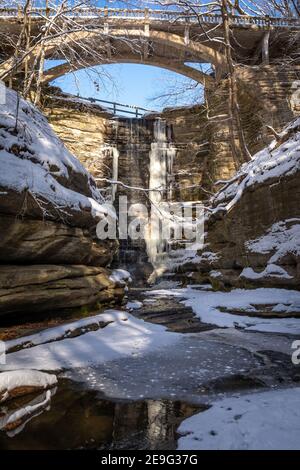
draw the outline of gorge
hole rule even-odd
[[[30,4],[0,9],[0,147],[0,449],[90,449],[99,451],[148,450],[176,450],[231,449],[299,449],[300,315],[300,112],[299,19],[297,15],[242,14],[236,4],[224,15],[224,2],[216,1],[220,12],[199,13],[192,4],[151,8],[111,8],[79,4],[39,7]],[[166,68],[194,80],[204,96],[196,102],[149,111],[128,104],[126,114],[119,111],[120,103],[98,99],[97,82],[92,99],[71,94],[52,80],[86,69],[114,63],[137,63]]]

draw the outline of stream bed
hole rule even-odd
[[[100,450],[119,449],[176,449],[179,436],[177,430],[183,420],[195,414],[207,411],[216,400],[283,387],[295,386],[300,381],[299,370],[291,364],[289,352],[291,340],[288,336],[270,333],[249,332],[234,328],[208,327],[195,320],[190,310],[175,300],[161,300],[135,313],[139,317],[151,315],[150,321],[166,325],[174,331],[187,331],[179,334],[177,342],[144,352],[136,351],[127,356],[101,363],[94,357],[94,362],[86,366],[63,370],[58,373],[58,387],[52,390],[51,400],[45,401],[45,392],[37,396],[28,396],[13,400],[0,407],[0,428],[5,417],[31,405],[46,403],[31,414],[25,422],[15,419],[13,426],[0,430],[0,449],[96,449]]]
[[[53,395],[50,407],[30,420],[23,429],[0,434],[0,449],[35,449],[39,450],[64,449],[95,449],[99,450],[118,449],[175,449],[177,440],[176,429],[183,419],[188,417],[207,408],[207,406],[186,403],[179,400],[122,400],[107,398],[103,393],[93,390],[88,390],[81,384],[68,380],[61,380],[57,389]],[[16,400],[14,406],[21,405],[21,402]]]

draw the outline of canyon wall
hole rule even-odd
[[[207,127],[205,110],[203,106],[198,106],[168,109],[158,114],[150,114],[141,119],[133,119],[113,116],[106,113],[99,108],[87,103],[79,103],[76,99],[67,101],[62,97],[57,97],[46,100],[44,111],[51,125],[66,145],[79,159],[95,177],[112,179],[113,173],[113,148],[118,149],[118,179],[126,185],[145,188],[149,188],[149,153],[154,139],[154,122],[159,119],[165,121],[167,125],[167,141],[175,146],[176,152],[173,164],[172,187],[174,200],[199,200],[207,197],[205,190],[211,188],[211,179],[208,172],[209,138]],[[147,203],[147,199],[142,195],[137,196],[137,192],[119,185],[118,190],[119,195],[126,194],[132,202],[143,202]],[[100,188],[108,185],[102,180],[97,182]]]
[[[148,188],[151,183],[151,157],[158,145],[162,157],[168,160],[171,169],[166,179],[167,197],[169,201],[204,201],[209,205],[209,198],[220,188],[214,184],[219,180],[229,180],[238,169],[232,153],[228,115],[228,82],[224,80],[206,90],[206,104],[180,108],[168,108],[159,113],[148,114],[142,119],[115,117],[94,104],[64,97],[49,98],[45,108],[49,121],[66,144],[97,179],[98,186],[107,194],[112,191],[108,181],[117,179],[123,183],[114,190],[115,206],[118,206],[118,195],[127,195],[129,203],[143,203],[149,208],[149,193],[127,187]],[[272,65],[260,67],[238,67],[236,71],[241,119],[247,145],[252,155],[270,143],[276,133],[288,122],[299,113],[299,105],[294,98],[300,73],[300,66],[286,67]],[[259,229],[255,221],[256,216],[267,221],[270,226],[284,220],[284,213],[288,217],[297,216],[297,204],[288,206],[289,190],[297,191],[294,179],[285,183],[273,182],[257,189],[256,194],[249,190],[249,196],[244,195],[242,200],[221,224],[213,225],[211,240],[212,245],[220,243],[224,265],[219,265],[219,270],[230,269],[238,265],[237,276],[249,265],[245,261],[246,256],[259,270],[262,263],[253,255],[245,254],[243,246],[247,238],[259,236]],[[136,263],[143,252],[142,263],[147,259],[145,242],[121,241],[121,253],[132,263]],[[159,142],[155,131],[158,122],[164,122],[163,139]],[[276,214],[278,204],[283,209],[279,219]],[[235,282],[232,277],[231,284],[241,285],[241,279]],[[253,232],[243,235],[250,227]],[[268,207],[275,207],[273,212]]]
[[[111,276],[111,271],[107,269],[118,247],[117,241],[99,240],[96,235],[96,226],[107,212],[104,201],[91,175],[65,147],[51,129],[45,117],[33,106],[20,98],[18,121],[14,116],[18,98],[14,91],[7,89],[5,108],[0,114],[0,158],[1,164],[0,185],[0,315],[38,313],[50,310],[54,313],[59,310],[97,305],[101,306],[120,302],[124,294],[124,286]]]
[[[52,95],[45,102],[44,110],[53,128],[69,148],[89,170],[93,175],[102,178],[112,179],[113,153],[109,148],[116,147],[119,153],[119,179],[130,186],[148,187],[149,173],[149,153],[153,140],[153,122],[157,119],[165,119],[168,129],[168,140],[174,144],[176,151],[173,167],[173,200],[193,201],[207,199],[209,192],[215,192],[214,182],[230,178],[238,170],[232,154],[227,113],[228,86],[226,78],[214,86],[210,85],[206,92],[207,103],[210,109],[208,113],[206,105],[166,109],[160,113],[147,115],[142,119],[115,117],[97,105],[81,100]],[[255,153],[271,142],[273,135],[268,125],[278,131],[299,112],[299,105],[292,101],[300,75],[300,66],[286,67],[278,65],[256,67],[237,67],[236,71],[242,124],[247,144],[251,153]],[[103,180],[97,182],[100,187],[108,186]],[[127,189],[126,194],[135,200],[135,196]],[[126,191],[119,186],[118,190],[122,195]]]
[[[235,287],[275,287],[300,288],[300,191],[299,187],[300,169],[300,118],[284,131],[280,140],[262,151],[238,173],[232,182],[226,185],[212,198],[210,210],[206,218],[206,234],[205,245],[196,256],[185,262],[179,269],[184,272],[194,272],[193,276],[198,281],[211,282],[215,289]]]

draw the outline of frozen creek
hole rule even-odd
[[[104,318],[112,323],[97,331],[91,331],[77,337],[50,342],[49,330],[45,330],[40,336],[30,336],[36,346],[8,354],[7,368],[18,369],[26,366],[56,372],[58,376],[58,385],[45,409],[30,418],[26,424],[13,432],[0,432],[0,447],[13,449],[26,448],[158,449],[231,447],[231,442],[223,442],[219,435],[227,435],[227,428],[235,425],[233,433],[237,432],[236,426],[242,426],[241,409],[235,414],[235,404],[239,404],[247,416],[247,406],[257,402],[257,406],[252,413],[256,422],[260,403],[267,409],[268,393],[274,394],[271,401],[283,393],[294,393],[293,397],[286,398],[291,404],[300,403],[300,366],[293,365],[291,358],[291,344],[298,336],[287,333],[287,327],[291,321],[300,323],[300,319],[293,318],[283,319],[282,327],[284,331],[254,331],[253,326],[243,327],[222,327],[202,322],[187,303],[182,304],[188,293],[182,289],[161,289],[150,292],[133,291],[128,306],[130,313],[125,310],[118,316],[113,312]],[[113,352],[103,348],[104,333],[108,343],[118,341],[122,344],[124,327],[127,340],[124,344],[124,351],[120,348]],[[290,442],[293,449],[300,440],[300,428],[290,420],[289,428],[283,429],[282,433],[292,432],[297,437]],[[24,398],[12,402],[0,411],[4,413],[25,406]],[[226,407],[233,410],[228,423],[221,413],[223,400],[234,400]],[[255,447],[254,439],[245,442],[236,438],[237,444],[244,448]],[[73,367],[66,360],[72,344]],[[102,345],[102,349],[94,349],[94,341],[98,338]],[[207,428],[207,439],[200,420],[204,418]],[[288,445],[280,433],[274,438]],[[277,422],[272,423],[272,415],[268,419],[269,427],[276,426]],[[271,435],[265,447],[274,445]],[[89,345],[95,354],[89,359]],[[252,434],[256,432],[250,424],[246,423]],[[274,413],[274,420],[283,419]],[[37,356],[42,363],[37,365]],[[256,329],[263,329],[260,323]],[[216,408],[216,415],[210,418]],[[245,435],[242,428],[240,434]]]

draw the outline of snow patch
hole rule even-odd
[[[123,285],[122,286],[132,282],[131,274],[127,271],[123,269],[115,269],[110,276],[109,279],[113,282],[119,285]]]
[[[4,372],[0,373],[0,404],[10,398],[10,393],[15,389],[22,387],[36,387],[42,389],[50,388],[57,384],[57,380],[56,376],[52,374],[48,374],[34,370],[13,370],[15,371]]]
[[[295,218],[293,219],[289,219],[273,224],[267,232],[262,236],[256,239],[250,240],[245,243],[246,248],[251,252],[255,253],[270,254],[275,253],[270,257],[269,263],[275,263],[287,254],[291,254],[295,256],[300,256],[300,218]]]
[[[261,305],[268,305],[272,312],[276,313],[276,306],[281,305],[281,312],[284,304],[284,312],[289,313],[300,312],[300,292],[291,290],[271,288],[245,289],[234,289],[229,292],[216,292],[209,290],[200,290],[195,286],[187,286],[186,288],[174,289],[150,290],[147,295],[159,297],[168,297],[166,296],[181,298],[181,302],[185,305],[191,307],[196,315],[202,322],[216,325],[222,327],[238,327],[247,330],[270,332],[286,333],[295,335],[300,334],[300,318],[266,318],[256,317],[255,313],[259,310]],[[245,315],[230,313],[231,310],[245,311]],[[247,315],[247,311],[253,314],[251,317]]]
[[[137,300],[135,300],[127,302],[126,307],[126,309],[131,310],[136,310],[142,308],[143,304],[142,302]]]
[[[0,186],[19,192],[28,191],[36,200],[38,204],[42,202],[39,198],[50,202],[63,214],[63,210],[70,209],[77,211],[88,210],[94,218],[99,220],[109,213],[108,207],[104,207],[104,200],[93,179],[80,162],[67,149],[51,128],[46,118],[31,104],[22,98],[14,91],[6,88],[6,104],[0,104]],[[79,193],[64,186],[63,180],[67,181],[75,175],[80,175],[90,192],[90,197]],[[3,191],[0,196],[4,196]]]
[[[181,434],[186,434],[178,440],[178,450],[195,450],[199,449],[220,450],[286,450],[299,449],[300,429],[300,410],[299,405],[300,387],[291,389],[256,393],[224,399],[218,402],[213,403],[211,408],[201,413],[195,415],[183,421],[177,431]]]
[[[253,159],[249,162],[244,164],[233,178],[227,182],[224,188],[219,191],[212,201],[215,206],[214,213],[222,209],[227,211],[231,209],[241,197],[245,189],[257,184],[263,183],[269,179],[274,178],[278,179],[284,175],[289,176],[300,170],[300,133],[299,129],[300,123],[300,117],[284,129],[280,136],[284,137],[290,131],[294,129],[296,130],[287,140],[277,147],[276,139],[266,148],[254,155]]]
[[[181,338],[180,334],[169,332],[164,327],[145,322],[121,311],[109,310],[100,315],[104,321],[112,322],[103,329],[86,333],[85,335],[40,345],[8,354],[6,356],[6,365],[2,366],[2,370],[10,370],[26,368],[49,370],[69,369],[107,362],[123,357],[134,355],[143,355],[150,351],[165,347],[172,344]],[[69,329],[68,324],[64,328]]]
[[[286,271],[286,270],[281,267],[274,264],[268,264],[266,268],[261,272],[258,273],[254,271],[251,267],[244,268],[240,275],[241,278],[249,279],[253,280],[260,279],[268,277],[272,277],[284,279],[292,279],[292,276],[289,275]]]

